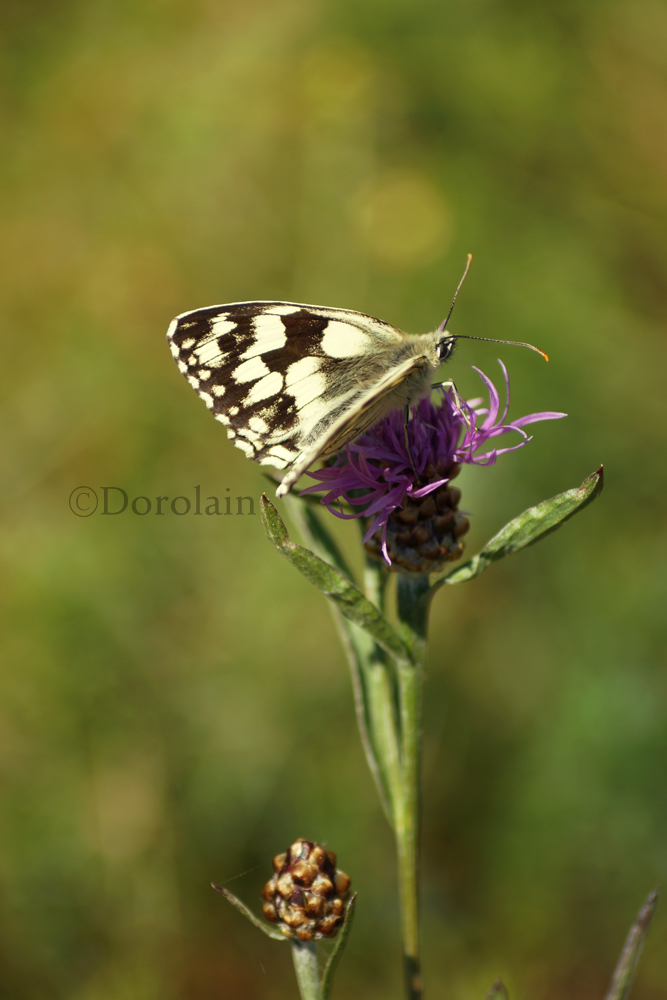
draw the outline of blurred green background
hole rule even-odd
[[[475,259],[451,325],[454,332],[533,341],[551,354],[549,366],[528,351],[463,341],[447,371],[468,395],[478,393],[472,363],[496,377],[499,349],[513,379],[512,413],[566,409],[568,420],[536,426],[534,442],[490,469],[467,469],[460,481],[472,522],[469,554],[524,507],[573,486],[604,461],[608,482],[602,498],[555,536],[435,600],[426,715],[424,868],[426,996],[481,1000],[495,976],[503,976],[514,1000],[601,999],[629,923],[651,886],[667,879],[667,737],[664,327],[667,316],[667,5],[653,0],[467,0],[246,0],[245,4],[212,0],[2,0],[1,325],[4,338],[2,448],[3,667],[1,672],[0,995],[10,1000],[287,1000],[296,996],[288,950],[263,939],[208,887],[238,876],[229,887],[254,906],[274,855],[298,835],[329,841],[360,893],[357,923],[335,988],[339,997],[397,1000],[401,993],[393,849],[357,739],[347,670],[324,599],[269,547],[256,517],[72,516],[67,499],[74,486],[118,486],[137,495],[260,495],[263,473],[232,446],[176,370],[163,337],[171,317],[189,308],[242,299],[277,298],[360,309],[414,333],[432,329],[443,319],[469,250]],[[667,996],[667,913],[660,904],[633,998],[651,1000]],[[353,551],[357,532],[344,524],[338,534]]]

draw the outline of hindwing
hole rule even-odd
[[[329,425],[315,441],[298,455],[277,490],[277,496],[285,496],[304,471],[319,458],[324,458],[337,452],[349,441],[355,439],[385,416],[395,406],[387,404],[388,399],[396,390],[413,372],[421,370],[428,366],[427,356],[416,356],[408,359],[391,369],[380,381],[358,398],[335,419]]]
[[[376,411],[373,403],[390,391],[395,381],[384,390],[384,380],[392,378],[391,364],[387,372],[387,357],[405,336],[389,324],[357,312],[295,303],[262,301],[214,306],[183,313],[171,323],[167,336],[179,368],[219,421],[227,428],[228,437],[252,460],[282,469],[293,465],[289,485],[321,454],[333,452],[335,442],[345,443],[345,428],[352,429],[354,437],[373,422],[361,418]],[[364,424],[357,431],[355,420]]]

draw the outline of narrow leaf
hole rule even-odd
[[[497,980],[492,986],[487,995],[486,1000],[509,1000],[509,995],[505,986],[501,980]]]
[[[625,1000],[629,995],[635,976],[657,901],[657,889],[651,892],[647,898],[628,934],[623,950],[613,976],[612,982],[605,1000]]]
[[[314,506],[303,502],[308,498],[294,498],[289,494],[285,499],[289,512],[302,536],[312,547],[321,558],[327,560],[350,580],[354,583],[354,577],[335,539],[323,523]]]
[[[267,925],[248,909],[245,904],[224,887],[211,883],[212,887],[223,896],[256,927],[272,939],[280,941],[286,941],[287,939],[280,931]]]
[[[378,752],[370,733],[370,711],[368,700],[369,672],[372,668],[373,655],[377,647],[375,641],[361,628],[344,617],[336,605],[331,601],[330,609],[346,655],[350,669],[358,727],[367,761],[378,790],[384,812],[390,824],[393,820],[389,800],[389,790],[378,759]],[[303,503],[304,498],[295,499],[288,495],[285,500],[291,515],[304,541],[321,557],[326,558],[349,579],[353,579],[335,541],[323,524],[314,507]],[[376,605],[382,611],[382,604],[376,600]]]
[[[289,541],[289,537],[287,529],[282,519],[274,506],[268,499],[264,493],[260,500],[260,507],[263,525],[269,539],[276,548],[280,549],[283,544]]]
[[[263,495],[260,502],[262,517],[268,537],[279,551],[312,583],[331,600],[345,617],[362,628],[373,637],[378,644],[397,660],[409,663],[410,657],[407,648],[381,613],[345,575],[306,548],[290,541],[287,530],[274,505]]]
[[[479,554],[443,578],[435,582],[430,593],[435,593],[442,585],[466,582],[476,577],[494,562],[533,544],[554,531],[594,500],[601,492],[603,485],[603,469],[601,468],[586,478],[580,487],[567,491],[530,508],[511,521],[487,543]]]
[[[344,921],[338,934],[335,945],[323,972],[321,990],[322,1000],[328,1000],[335,971],[345,948],[352,924],[356,902],[357,893],[354,893],[347,904]]]

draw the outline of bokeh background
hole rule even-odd
[[[266,480],[227,439],[177,371],[163,337],[173,314],[217,302],[276,297],[360,309],[415,333],[435,328],[445,314],[469,250],[475,259],[452,322],[454,332],[534,341],[552,356],[548,366],[530,352],[462,341],[448,371],[469,396],[478,392],[472,363],[494,375],[499,349],[513,377],[512,411],[566,409],[568,420],[536,426],[534,442],[490,469],[465,470],[463,506],[471,512],[470,554],[521,509],[575,485],[604,461],[608,483],[600,501],[541,545],[436,598],[425,721],[424,936],[427,997],[479,1000],[499,974],[516,1000],[601,999],[628,926],[648,890],[667,877],[665,335],[667,312],[667,6],[657,0],[467,0],[117,0],[2,0],[0,277],[2,334],[2,591],[0,913],[0,996],[13,1000],[283,1000],[296,996],[288,950],[262,938],[208,887],[220,880],[254,906],[274,855],[299,834],[329,842],[360,892],[357,923],[336,985],[337,996],[392,1000],[401,996],[393,849],[356,736],[347,670],[324,600],[266,543],[258,516],[73,516],[67,498],[75,486],[119,486],[130,496],[260,495]],[[666,997],[667,917],[664,902],[653,925],[634,998]],[[338,531],[354,556],[354,525]]]

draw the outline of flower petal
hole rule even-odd
[[[440,389],[436,403],[429,398],[422,399],[412,409],[406,430],[403,411],[394,411],[354,442],[349,443],[333,464],[306,474],[317,481],[299,494],[324,493],[319,501],[339,519],[369,518],[371,523],[364,537],[365,542],[381,529],[383,555],[388,563],[387,525],[392,512],[404,505],[406,498],[421,499],[450,482],[449,470],[456,464],[465,463],[484,467],[494,465],[499,455],[524,447],[532,439],[522,428],[538,421],[563,418],[565,413],[550,411],[531,414],[506,422],[510,398],[508,371],[499,359],[506,387],[506,403],[501,415],[499,393],[491,380],[479,369],[475,368],[488,393],[489,406],[481,407],[482,398],[464,400],[453,390]],[[520,438],[518,443],[501,448],[482,449],[489,441],[514,431]],[[340,507],[342,502],[359,509],[346,512]]]

